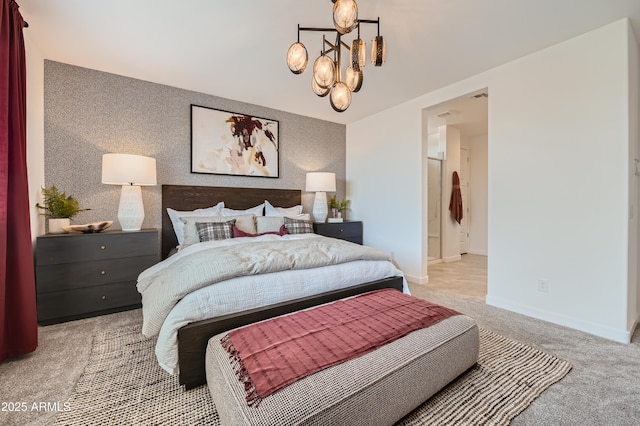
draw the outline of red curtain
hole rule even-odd
[[[26,70],[23,32],[24,22],[19,12],[17,3],[13,0],[0,0],[0,267],[0,361],[31,352],[37,347],[37,321],[33,257],[30,224],[26,158]]]

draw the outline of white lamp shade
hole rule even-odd
[[[306,192],[336,192],[336,186],[335,173],[327,172],[311,172],[306,174]]]
[[[104,154],[102,160],[102,184],[125,185],[136,185],[145,186],[157,184],[156,175],[156,160],[150,157],[128,154],[110,153],[112,154]]]

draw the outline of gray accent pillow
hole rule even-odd
[[[236,221],[235,219],[225,222],[196,222],[195,224],[200,242],[212,241],[213,240],[221,240],[233,238],[233,227]]]
[[[181,248],[200,242],[197,230],[195,224],[198,222],[202,223],[213,222],[225,222],[235,219],[236,221],[235,226],[244,232],[252,234],[256,234],[255,215],[251,214],[245,214],[247,215],[229,216],[194,217],[181,218],[184,225],[184,240]]]
[[[292,219],[294,218],[284,217],[284,224],[289,234],[296,234],[313,233],[313,224],[310,220]]]

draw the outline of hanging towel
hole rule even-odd
[[[450,202],[449,209],[453,218],[460,224],[463,217],[463,211],[462,198],[460,188],[460,182],[459,178],[458,173],[454,171],[453,174],[453,187]]]

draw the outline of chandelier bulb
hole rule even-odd
[[[333,19],[336,30],[341,34],[347,34],[357,27],[358,21],[358,8],[355,0],[336,0],[334,4],[333,13]]]
[[[308,63],[308,56],[306,48],[302,43],[298,42],[291,45],[287,53],[287,64],[290,70],[295,74],[300,74],[305,70]]]
[[[312,90],[316,95],[320,97],[324,97],[328,95],[331,89],[330,87],[324,88],[323,88],[318,85],[316,81],[315,76],[312,76],[311,80],[312,84]]]
[[[366,61],[366,46],[364,42],[360,38],[353,40],[350,49],[350,59],[351,57],[350,65],[356,70],[361,70],[364,68]]]
[[[342,112],[346,110],[350,105],[351,101],[351,92],[348,86],[343,82],[337,82],[331,90],[330,97],[330,103],[333,109],[338,112]]]
[[[313,72],[313,76],[315,80],[317,85],[322,88],[328,88],[332,86],[336,80],[336,69],[334,61],[326,55],[320,55],[316,60],[314,64]]]
[[[377,36],[372,40],[371,53],[371,61],[373,65],[377,66],[381,66],[386,60],[386,44],[384,38],[381,36]]]
[[[363,71],[356,71],[352,66],[348,66],[346,70],[345,75],[345,82],[351,91],[355,93],[359,91],[362,86],[363,80]]]

